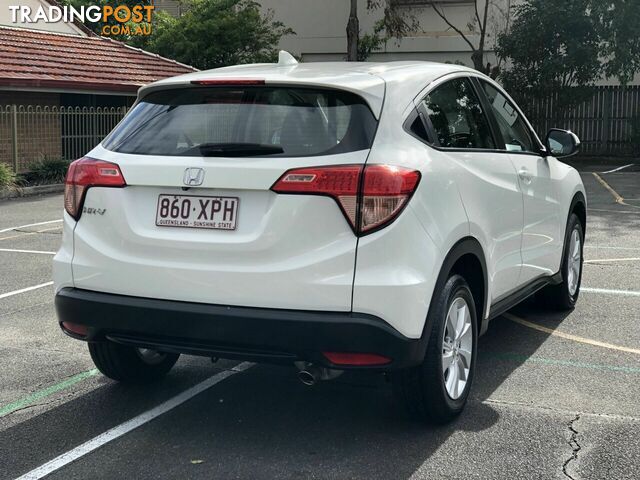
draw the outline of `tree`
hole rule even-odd
[[[350,12],[346,30],[347,34],[347,61],[354,61],[358,60],[359,27],[358,10],[358,0],[350,0]]]
[[[133,43],[155,53],[201,69],[207,69],[236,64],[268,62],[276,61],[278,52],[277,46],[282,36],[295,33],[281,22],[274,20],[274,15],[272,11],[262,14],[258,3],[252,0],[191,0],[185,13],[178,19],[162,18],[163,23],[156,26],[151,36],[135,39]]]
[[[608,77],[617,77],[622,84],[626,84],[633,79],[636,73],[640,71],[640,36],[637,29],[640,24],[640,3],[636,0],[591,0],[590,5],[590,10],[597,19],[598,26],[601,37],[601,49],[600,56],[604,59],[603,66],[603,74]]]
[[[592,85],[602,77],[616,77],[624,84],[633,78],[634,73],[640,70],[640,43],[636,31],[640,16],[640,3],[626,0],[605,1],[601,0],[528,0],[514,8],[514,18],[510,31],[498,37],[497,54],[509,62],[510,67],[500,75],[507,88],[522,95],[526,92],[542,97],[558,90],[564,91],[558,101],[567,104],[577,103],[590,94]]]
[[[497,76],[499,69],[485,61],[488,38],[491,34],[492,28],[497,31],[508,30],[510,21],[511,5],[511,0],[473,0],[473,13],[466,25],[467,32],[463,31],[463,27],[455,24],[449,17],[439,1],[431,0],[426,2],[440,18],[464,40],[471,50],[471,59],[475,69],[491,76]],[[477,44],[472,36],[478,36]]]
[[[410,32],[416,30],[418,26],[417,20],[411,9],[400,9],[393,0],[367,0],[367,12],[382,11],[382,18],[376,22],[373,33],[360,36],[358,13],[358,0],[350,0],[350,12],[347,27],[347,61],[364,61],[374,51],[379,49],[388,39],[395,38],[399,41]]]

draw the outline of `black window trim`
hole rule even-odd
[[[497,90],[501,94],[502,94],[512,107],[516,110],[523,122],[531,140],[533,148],[538,147],[536,151],[513,151],[507,150],[501,135],[501,143],[504,147],[504,151],[510,154],[525,155],[536,155],[546,157],[546,151],[541,144],[537,135],[533,130],[525,115],[515,101],[511,100],[506,92],[500,87],[489,82],[485,79],[476,76],[472,76],[472,82],[475,84],[483,103],[489,109],[491,120],[497,132],[500,132],[499,125],[489,101],[487,95],[482,86],[481,82],[487,83]]]
[[[447,79],[439,83],[423,95],[415,109],[422,119],[428,135],[431,139],[431,143],[423,141],[423,142],[439,151],[454,152],[500,152],[503,151],[499,149],[447,147],[441,146],[423,102],[424,98],[432,92],[449,82],[461,79],[469,81],[473,91],[478,98],[484,113],[487,117],[489,128],[494,144],[499,147],[500,143],[497,139],[496,133],[494,129],[493,120],[486,108],[486,105],[478,91],[477,87],[473,81],[471,75],[457,75],[452,78]]]
[[[500,132],[499,127],[484,91],[479,82],[484,81],[495,87],[492,83],[478,76],[464,72],[453,72],[437,79],[437,84],[430,89],[428,85],[420,91],[424,92],[417,101],[414,99],[414,107],[408,115],[403,124],[403,129],[410,135],[433,149],[443,152],[486,153],[529,155],[547,156],[546,150],[533,130],[528,120],[517,104],[505,96],[515,107],[517,111],[522,117],[534,143],[539,147],[539,152],[520,152],[507,150],[501,135],[496,135],[496,131]],[[502,149],[459,148],[443,147],[440,144],[434,129],[424,107],[423,99],[433,91],[448,82],[462,77],[469,80],[484,109],[489,120],[490,129],[496,145],[502,145]],[[417,115],[421,118],[430,140],[421,138],[413,133],[410,128]],[[504,90],[498,87],[498,92],[505,94]],[[452,74],[452,78],[445,78]]]
[[[406,118],[403,124],[403,130],[410,135],[416,139],[430,146],[434,138],[432,134],[428,128],[423,114],[417,108],[413,108],[409,113]],[[428,138],[424,138],[416,134],[412,129],[413,123],[418,119],[420,119],[427,134]]]

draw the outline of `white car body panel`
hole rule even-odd
[[[84,214],[77,223],[65,213],[63,245],[54,259],[54,278],[57,289],[67,286],[88,290],[151,298],[237,306],[366,313],[378,316],[407,338],[421,337],[436,280],[447,254],[459,240],[471,237],[480,242],[487,265],[487,300],[482,317],[488,317],[491,304],[541,275],[554,275],[559,269],[569,205],[577,192],[586,193],[576,171],[554,159],[497,152],[438,150],[409,135],[403,126],[417,99],[451,77],[482,75],[464,67],[423,62],[392,62],[387,64],[339,63],[240,66],[190,74],[161,81],[141,89],[139,98],[159,89],[190,87],[192,81],[211,79],[264,79],[267,85],[299,85],[343,89],[362,95],[380,122],[371,150],[336,155],[293,158],[212,158],[121,154],[98,146],[86,156],[119,164],[128,187],[124,188],[90,188],[84,206],[105,209],[104,215]],[[278,195],[268,189],[289,168],[356,163],[395,165],[421,171],[421,181],[408,206],[391,225],[369,235],[357,238],[333,198],[308,195]],[[159,194],[229,196],[240,197],[237,231],[220,231],[159,227],[155,225],[156,202]],[[184,193],[182,179],[185,167],[205,168],[204,183]],[[522,183],[517,173],[523,166],[533,173],[531,186]]]
[[[264,159],[177,157],[157,157],[117,154],[98,147],[87,156],[118,163],[128,184],[125,189],[90,188],[84,205],[106,209],[104,215],[83,215],[75,230],[75,253],[73,271],[76,288],[135,296],[228,305],[299,309],[350,311],[356,238],[334,201],[327,197],[274,194],[269,189],[287,168],[326,164],[365,163],[366,152],[317,157]],[[155,226],[157,200],[160,194],[239,197],[238,223],[236,231],[208,230]],[[184,167],[201,167],[206,169],[203,186],[182,191]]]

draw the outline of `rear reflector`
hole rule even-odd
[[[369,353],[330,352],[323,352],[323,354],[333,365],[354,366],[368,366],[385,365],[391,363],[392,359],[381,355]]]
[[[86,337],[88,333],[88,329],[86,326],[65,321],[61,323],[63,329],[72,334],[82,337]]]
[[[125,187],[126,183],[118,165],[113,163],[85,157],[72,162],[69,167],[65,181],[65,188],[64,199],[65,209],[76,221],[80,218],[87,190],[92,187]]]
[[[226,86],[244,86],[261,85],[265,85],[265,79],[228,79],[220,78],[217,79],[192,80],[190,84],[199,85]]]
[[[391,223],[408,203],[420,180],[420,173],[414,170],[386,165],[341,165],[304,168],[288,170],[272,187],[273,192],[284,194],[322,195],[334,198],[341,208],[347,220],[357,235],[370,233]]]

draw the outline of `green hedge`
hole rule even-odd
[[[31,164],[29,171],[20,175],[22,182],[29,185],[41,185],[63,183],[70,163],[70,161],[61,159],[51,159],[45,158]]]
[[[4,163],[0,163],[0,189],[15,187],[16,183],[16,176],[10,166]]]

